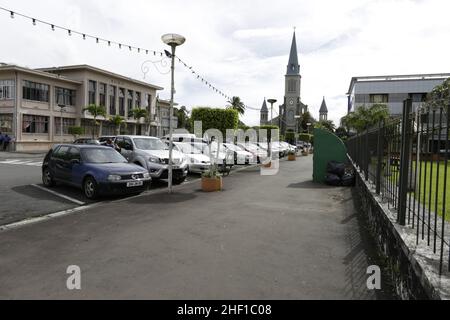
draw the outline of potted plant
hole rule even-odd
[[[296,154],[295,152],[291,150],[290,152],[289,150],[288,157],[288,161],[296,161]]]
[[[201,181],[202,187],[203,192],[213,192],[222,191],[223,187],[223,179],[222,175],[219,170],[217,163],[217,159],[219,158],[220,150],[220,143],[218,140],[217,145],[217,152],[216,156],[213,156],[212,147],[212,142],[210,142],[209,147],[209,154],[211,161],[209,170],[203,173]]]
[[[222,191],[223,187],[223,178],[222,176],[217,169],[213,169],[203,173],[201,182],[202,184],[202,190],[205,192],[213,192]]]
[[[302,156],[308,156],[309,154],[308,149],[307,151],[306,149],[302,151]]]

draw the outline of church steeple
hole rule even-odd
[[[291,46],[289,60],[287,68],[287,72],[286,75],[299,75],[300,73],[300,66],[298,60],[296,37],[295,30],[294,31],[294,32]]]
[[[264,100],[260,113],[260,125],[267,125],[268,121],[268,110],[266,100],[266,98],[264,98]]]
[[[322,122],[322,120],[327,121],[328,119],[328,109],[326,104],[325,97],[323,97],[323,101],[321,107],[319,111],[319,118]]]

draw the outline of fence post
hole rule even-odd
[[[408,99],[404,101],[403,112],[402,125],[401,148],[400,172],[399,191],[398,219],[399,224],[403,226],[406,225],[407,196],[408,186],[409,153],[410,149],[411,132],[410,115],[412,107],[412,99]]]
[[[364,145],[364,167],[365,177],[365,181],[368,181],[369,179],[369,167],[370,157],[369,138],[369,129],[366,129]]]
[[[384,135],[382,132],[384,125],[382,128],[382,122],[380,121],[378,129],[377,140],[377,158],[376,179],[376,194],[380,195],[381,191],[381,181],[382,165],[384,149],[384,145],[383,143],[384,139]]]

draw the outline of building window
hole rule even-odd
[[[39,134],[48,133],[49,121],[49,117],[43,116],[27,115],[23,115],[23,119],[22,132],[25,133],[35,133]]]
[[[74,127],[76,123],[75,124],[75,119],[71,118],[63,118],[63,134],[68,135],[69,133],[69,127]],[[55,134],[61,134],[61,118],[59,117],[55,117],[54,120],[55,130]]]
[[[15,81],[13,80],[0,80],[0,100],[10,100],[15,99]]]
[[[150,115],[154,116],[156,112],[155,107],[152,103],[152,95],[148,94],[146,94],[145,97],[145,106],[149,114]]]
[[[99,86],[99,102],[100,106],[106,107],[106,89],[107,85],[103,83],[100,83]]]
[[[370,103],[388,103],[388,94],[373,94],[371,95],[370,96]]]
[[[55,88],[56,104],[58,105],[71,106],[75,106],[76,96],[76,91],[74,90],[67,89],[63,88],[57,87]]]
[[[81,119],[81,126],[83,129],[84,135],[89,136],[91,136],[95,133],[93,132],[98,132],[98,130],[94,125],[92,120],[85,119]]]
[[[49,102],[49,85],[34,82],[25,80],[24,82],[23,80],[23,99],[28,100],[43,102]]]
[[[109,89],[109,103],[110,115],[116,115],[116,103],[115,105],[116,99],[116,87],[112,86],[110,86]]]
[[[125,89],[121,88],[119,88],[119,115],[123,117],[125,116]]]
[[[96,104],[96,90],[97,85],[95,81],[89,80],[89,104]]]
[[[0,114],[0,132],[5,133],[11,134],[12,133],[13,115],[11,114]]]
[[[135,107],[137,108],[141,108],[141,94],[140,92],[136,92],[135,95]]]
[[[296,92],[297,81],[295,80],[289,80],[288,83],[288,92]]]
[[[410,93],[409,96],[409,98],[413,100],[414,103],[426,102],[427,98],[427,93]]]
[[[127,97],[127,106],[128,118],[132,118],[131,110],[133,109],[133,92],[132,90],[128,90]]]

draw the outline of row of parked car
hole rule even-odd
[[[71,144],[56,145],[49,151],[44,160],[42,168],[42,181],[45,186],[52,187],[58,182],[68,184],[82,189],[85,196],[90,199],[94,199],[103,194],[137,194],[146,190],[149,186],[152,179],[167,179],[169,166],[169,137],[160,138],[145,136],[120,135],[112,137],[101,137],[97,140],[93,139],[80,139]],[[241,144],[208,142],[191,135],[173,135],[174,146],[172,155],[173,175],[173,184],[180,184],[184,182],[189,172],[195,174],[203,173],[209,169],[212,162],[217,164],[221,172],[229,171],[234,165],[247,165],[260,163],[268,157],[268,143],[245,143]],[[273,142],[271,146],[272,153],[284,158],[288,153],[297,151],[297,147],[284,142]]]

